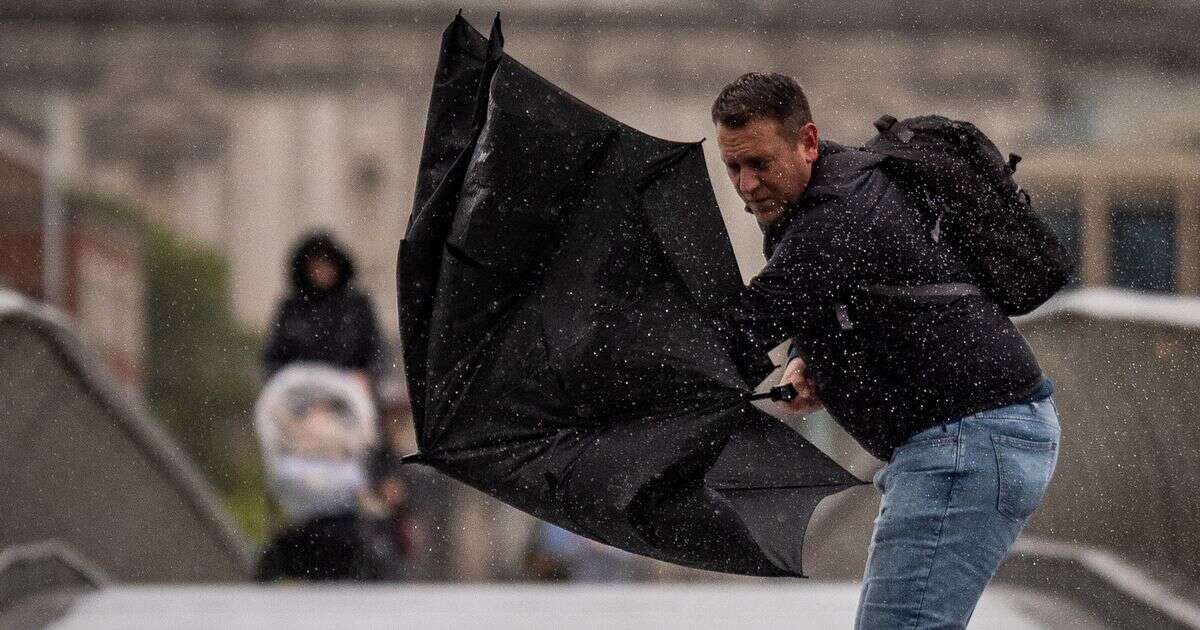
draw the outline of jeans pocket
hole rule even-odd
[[[1001,514],[1016,520],[1026,520],[1041,503],[1053,473],[1057,458],[1057,441],[1037,441],[996,434],[991,436],[996,456],[999,481],[997,509]]]

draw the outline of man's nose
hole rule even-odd
[[[744,171],[739,173],[738,188],[739,192],[745,195],[751,194],[760,184],[760,180],[754,173]]]

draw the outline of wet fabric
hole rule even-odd
[[[791,429],[749,404],[750,389],[771,369],[764,357],[749,357],[737,348],[720,315],[733,304],[742,285],[698,143],[669,142],[642,134],[585,105],[504,54],[498,20],[487,40],[459,18],[445,32],[432,96],[413,214],[399,252],[398,277],[402,338],[419,451],[413,458],[551,523],[600,542],[665,561],[716,571],[765,576],[802,575],[802,541],[811,513],[820,499],[860,482]]]
[[[265,547],[256,567],[256,580],[264,582],[283,580],[336,581],[377,581],[400,579],[404,568],[400,560],[381,538],[377,525],[349,513],[318,518],[304,523],[288,526]]]
[[[1032,349],[1000,307],[984,295],[955,295],[925,299],[875,293],[872,287],[915,287],[972,282],[969,270],[946,249],[929,240],[928,227],[891,175],[880,168],[881,156],[829,142],[822,142],[810,183],[799,200],[764,235],[769,262],[741,293],[729,320],[744,341],[740,346],[751,355],[760,354],[791,335],[793,354],[802,355],[825,408],[867,451],[886,462],[895,448],[919,430],[978,412],[1030,399],[1042,383],[1043,375]]]

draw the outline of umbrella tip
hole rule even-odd
[[[497,12],[493,22],[491,34],[489,36],[489,40],[495,40],[502,48],[504,41],[501,25],[501,21],[500,12]]]

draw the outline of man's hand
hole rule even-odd
[[[780,385],[790,384],[794,386],[797,391],[797,397],[786,403],[788,409],[802,413],[807,414],[823,408],[823,404],[817,396],[814,381],[807,375],[806,366],[802,358],[798,357],[788,363],[780,380]]]

